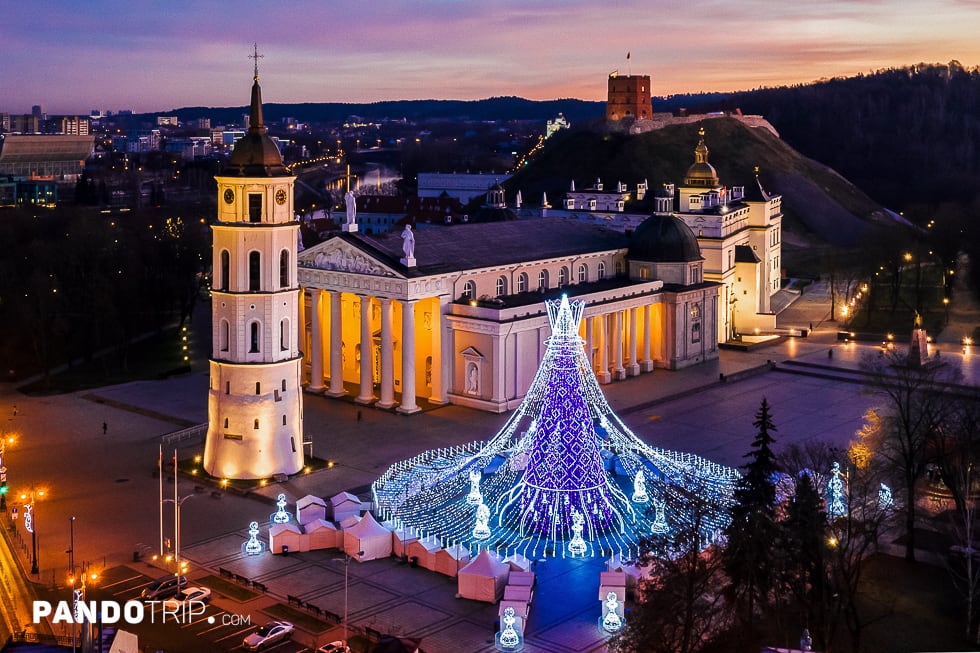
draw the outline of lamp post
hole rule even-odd
[[[32,545],[32,553],[31,574],[36,576],[39,572],[37,537],[36,533],[37,527],[37,522],[36,499],[44,496],[44,490],[36,490],[32,485],[29,495],[25,493],[21,495],[21,499],[26,501],[30,496],[30,502],[24,506],[25,512],[25,528],[31,533]]]
[[[347,646],[348,642],[348,599],[349,577],[349,564],[353,556],[345,553],[344,559],[336,558],[333,559],[334,562],[343,562],[345,569],[344,596],[344,612],[343,617],[344,639],[344,645]],[[359,557],[363,555],[364,551],[358,551],[356,555]]]
[[[7,469],[4,462],[5,454],[6,438],[5,434],[1,440],[0,438],[0,511],[5,511],[7,507],[6,502],[6,495],[8,490],[6,473]]]

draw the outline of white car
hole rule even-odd
[[[325,644],[316,649],[316,653],[350,653],[349,647],[342,641],[338,640],[327,644]]]
[[[186,588],[173,597],[164,601],[164,609],[170,612],[176,612],[182,608],[195,602],[206,603],[210,601],[211,597],[211,589],[204,587],[195,587]]]
[[[259,650],[290,638],[295,630],[293,623],[285,621],[274,621],[266,623],[255,632],[243,639],[243,648],[252,651]]]

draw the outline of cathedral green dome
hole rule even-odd
[[[654,262],[688,262],[702,260],[700,248],[692,231],[682,220],[670,215],[652,215],[643,222],[632,235],[627,255],[629,259]]]

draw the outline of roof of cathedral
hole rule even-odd
[[[695,163],[690,166],[685,177],[685,184],[689,186],[708,186],[712,187],[718,185],[718,176],[716,171],[712,165],[708,162],[708,149],[704,141],[704,130],[703,126],[699,131],[700,140],[695,149]]]
[[[281,153],[275,143],[269,135],[263,121],[261,101],[261,91],[258,81],[258,74],[256,69],[252,88],[249,118],[249,128],[245,136],[236,142],[228,164],[225,168],[225,174],[249,177],[277,177],[290,175],[283,164]]]
[[[752,247],[747,245],[735,245],[734,258],[736,263],[759,263],[761,259],[756,254]]]
[[[632,237],[627,255],[630,259],[655,262],[685,262],[702,260],[700,248],[692,231],[683,221],[673,215],[654,214],[638,226]]]
[[[602,227],[559,218],[460,224],[442,227],[424,227],[415,231],[415,255],[417,267],[407,269],[398,262],[403,256],[401,232],[396,231],[383,234],[343,233],[337,236],[357,246],[394,269],[405,270],[408,276],[423,276],[448,272],[483,268],[626,248],[629,241],[625,234]]]

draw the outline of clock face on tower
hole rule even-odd
[[[287,197],[287,192],[283,189],[278,189],[275,194],[275,199],[278,205],[282,205],[286,203]]]
[[[235,195],[232,189],[229,188],[224,191],[223,198],[226,204],[230,204],[234,202]]]

